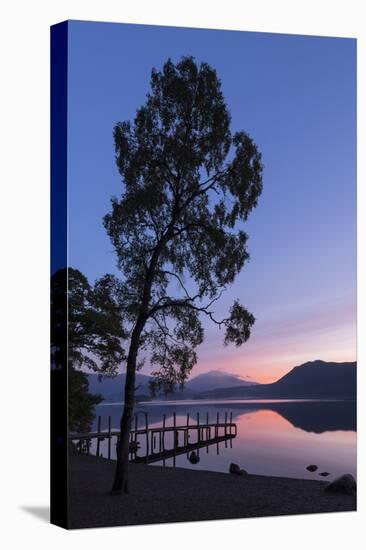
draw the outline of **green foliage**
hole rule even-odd
[[[228,321],[226,324],[225,344],[234,343],[238,348],[250,338],[250,327],[254,324],[255,320],[254,316],[249,312],[236,300],[230,310],[230,316]]]
[[[122,320],[122,310],[118,302],[118,284],[112,275],[106,275],[97,281],[92,288],[86,277],[78,270],[65,268],[56,272],[51,278],[51,305],[52,315],[51,358],[54,369],[65,367],[66,359],[68,366],[69,428],[73,431],[87,431],[94,417],[93,412],[94,406],[101,401],[101,396],[88,393],[89,384],[86,374],[79,369],[82,367],[92,370],[101,376],[105,375],[112,376],[118,373],[118,368],[126,356],[121,342],[125,337]]]
[[[53,362],[57,365],[59,356],[61,356],[67,344],[68,362],[74,368],[85,367],[100,374],[114,375],[118,373],[118,368],[126,357],[121,342],[126,336],[123,329],[122,310],[118,302],[118,283],[112,275],[106,275],[97,281],[92,288],[87,279],[80,271],[70,268],[66,268],[54,273],[51,282],[51,292],[52,308],[54,312],[53,333]],[[65,298],[66,280],[68,289],[67,298],[67,326],[64,319],[66,312],[63,306]],[[67,327],[67,334],[65,334],[65,327]]]
[[[170,390],[184,383],[197,360],[195,349],[204,339],[201,317],[206,316],[213,322],[226,328],[225,342],[240,345],[249,338],[254,317],[236,300],[227,319],[215,319],[214,304],[226,288],[231,285],[249,257],[243,224],[255,206],[262,189],[262,170],[261,155],[252,139],[244,132],[230,133],[231,120],[216,72],[206,63],[197,64],[192,57],[185,57],[175,65],[168,59],[161,72],[154,69],[151,76],[151,88],[145,103],[137,112],[133,122],[120,122],[114,129],[116,161],[124,185],[121,197],[112,199],[112,211],[104,217],[104,224],[117,253],[118,264],[123,276],[118,293],[128,334],[132,342],[138,338],[138,351],[149,350],[151,364],[157,368],[152,389]]]
[[[70,430],[78,433],[84,433],[89,431],[94,418],[94,407],[103,400],[102,396],[98,394],[89,394],[89,385],[87,375],[83,372],[70,367],[69,370],[68,389],[69,405],[68,411],[69,427]]]

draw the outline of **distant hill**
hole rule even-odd
[[[194,393],[198,392],[231,387],[240,387],[252,385],[256,385],[256,382],[250,382],[242,379],[236,375],[227,373],[223,371],[213,370],[196,376],[187,382],[186,387],[187,390]]]
[[[264,384],[253,386],[230,387],[201,392],[195,397],[202,398],[279,398],[328,399],[355,399],[356,395],[356,362],[347,362],[343,363],[327,362],[316,360],[295,367],[288,373],[277,381],[271,384]]]
[[[196,376],[187,382],[183,391],[178,391],[169,395],[167,399],[179,399],[192,398],[196,393],[209,391],[215,389],[222,389],[230,387],[241,387],[257,383],[243,380],[238,376],[220,371],[211,371]],[[122,400],[123,392],[125,381],[125,374],[120,374],[113,378],[106,378],[99,382],[97,374],[88,374],[89,384],[89,391],[92,393],[99,393],[103,395],[105,401],[112,402],[118,402]],[[149,382],[152,377],[137,373],[136,378],[136,396],[142,395],[149,396]]]
[[[243,380],[237,376],[221,371],[211,371],[197,376],[188,381],[183,392],[179,391],[169,395],[167,399],[183,399],[198,398],[202,399],[243,398],[336,399],[355,399],[356,393],[356,362],[343,363],[327,362],[318,360],[309,362],[293,368],[290,372],[272,384],[261,384],[253,383]],[[100,383],[96,374],[88,374],[90,393],[101,393],[105,400],[109,402],[118,402],[122,400],[125,380],[125,374],[120,374],[113,378],[106,378]],[[149,381],[152,377],[138,373],[136,377],[136,396],[149,396]]]
[[[123,399],[123,395],[126,375],[124,374],[118,374],[116,377],[112,378],[105,377],[100,383],[97,374],[88,374],[89,386],[89,393],[98,393],[102,395],[105,401],[112,402],[121,402]],[[149,381],[152,377],[136,373],[136,395],[149,395]]]

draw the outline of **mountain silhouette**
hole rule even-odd
[[[190,392],[198,392],[231,387],[240,387],[254,385],[258,384],[255,382],[251,382],[242,379],[236,375],[227,373],[223,371],[212,370],[212,371],[198,375],[193,378],[186,383],[186,389]]]
[[[271,384],[262,384],[254,386],[222,388],[200,393],[195,396],[199,398],[272,398],[315,399],[348,399],[353,400],[356,396],[356,362],[346,362],[340,363],[317,360],[308,362],[296,367],[277,381]]]
[[[221,389],[229,387],[239,387],[257,384],[254,382],[249,382],[240,378],[239,376],[221,371],[212,370],[194,377],[186,383],[183,391],[177,391],[168,395],[168,399],[179,399],[192,398],[195,393],[209,391],[215,389]],[[113,378],[107,377],[99,381],[97,374],[88,374],[89,384],[89,391],[92,393],[98,393],[102,395],[105,401],[112,402],[117,402],[122,401],[126,374],[122,373]],[[136,396],[143,396],[150,397],[149,386],[150,376],[136,373]]]
[[[105,401],[110,402],[119,402],[123,401],[126,375],[124,372],[114,377],[104,377],[100,382],[97,374],[88,374],[89,386],[89,391],[94,394],[98,393],[102,395]],[[152,377],[136,373],[136,395],[142,395],[149,396],[149,382]]]

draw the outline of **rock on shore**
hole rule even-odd
[[[335,493],[347,495],[352,495],[352,496],[356,495],[356,482],[354,478],[351,474],[345,474],[331,482],[325,487],[325,491],[329,493]]]

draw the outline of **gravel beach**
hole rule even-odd
[[[78,528],[175,522],[257,517],[264,516],[346,511],[356,511],[356,498],[348,495],[328,494],[323,491],[328,482],[252,475],[241,476],[214,472],[133,464],[130,465],[130,495],[112,496],[108,492],[112,484],[115,463],[106,459],[83,455],[70,456],[69,469],[69,528]]]

